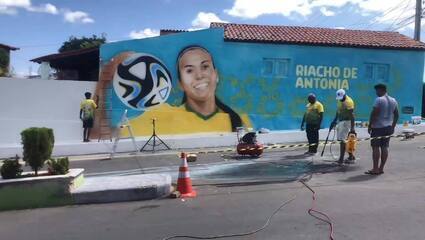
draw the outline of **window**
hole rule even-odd
[[[273,61],[271,60],[263,60],[263,64],[262,73],[263,76],[268,76],[273,75]]]
[[[371,64],[366,64],[365,71],[365,78],[368,79],[373,79],[373,65]]]
[[[285,59],[283,61],[283,59],[281,60],[276,60],[275,65],[275,72],[276,76],[280,77],[284,77],[288,76],[288,63],[289,61]]]
[[[388,82],[389,80],[389,65],[387,64],[368,63],[366,64],[365,65],[365,75],[364,77],[368,80],[376,82]]]
[[[279,77],[283,78],[288,76],[289,60],[289,59],[269,58],[265,58],[263,59],[262,72],[262,76],[267,77]]]
[[[376,69],[376,80],[379,82],[388,82],[388,66],[386,65],[377,65]]]

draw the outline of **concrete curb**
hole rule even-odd
[[[84,180],[83,169],[70,169],[69,173],[65,175],[42,176],[12,179],[4,180],[0,180],[0,211],[45,207],[58,206],[72,204],[72,201],[70,192],[83,184]]]
[[[105,203],[144,200],[147,200],[159,198],[169,195],[172,189],[171,182],[171,176],[166,174],[144,174],[142,175],[124,176],[102,177],[96,177],[86,178],[85,184],[79,188],[72,191],[71,192],[74,204]]]

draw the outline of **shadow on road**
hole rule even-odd
[[[304,154],[298,154],[294,155],[288,155],[282,156],[282,158],[280,159],[284,160],[288,160],[301,159],[309,157],[311,157],[311,156]]]
[[[260,156],[251,156],[247,155],[231,154],[225,154],[227,155],[222,155],[223,160],[224,159],[233,160],[249,160],[258,159],[262,157]]]
[[[344,179],[339,181],[346,182],[358,182],[371,180],[376,178],[377,177],[379,176],[377,175],[373,175],[359,174],[361,175],[352,176],[346,179]]]

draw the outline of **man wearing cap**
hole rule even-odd
[[[346,93],[344,89],[339,89],[336,93],[337,106],[337,110],[336,115],[334,119],[331,124],[331,129],[336,126],[337,136],[337,140],[340,141],[340,154],[338,162],[340,164],[344,163],[344,158],[346,147],[346,140],[350,132],[355,132],[354,127],[354,101]],[[354,163],[355,159],[354,155],[351,153],[349,153],[349,156],[345,163]]]
[[[384,138],[376,139],[376,137],[380,137],[389,136],[393,134],[397,122],[399,117],[399,114],[396,100],[387,94],[387,89],[386,85],[382,84],[378,84],[374,86],[377,96],[370,117],[368,131],[372,137],[371,144],[373,152],[373,167],[374,168],[364,173],[375,175],[384,173],[384,167],[388,157],[388,151],[390,138]],[[379,163],[380,158],[381,159],[380,166]]]
[[[306,106],[306,111],[303,118],[301,125],[301,130],[304,131],[304,123],[306,123],[306,132],[309,145],[309,150],[305,154],[313,154],[317,153],[317,151],[319,140],[319,131],[323,117],[324,108],[322,104],[317,100],[315,95],[312,92],[308,97],[308,102],[309,102]]]

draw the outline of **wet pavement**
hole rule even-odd
[[[302,154],[303,150],[289,151],[275,151],[265,152],[261,157],[248,157],[239,155],[235,153],[203,155],[198,155],[198,160],[194,163],[189,163],[190,167],[190,175],[195,185],[214,184],[245,182],[284,182],[295,181],[315,173],[337,172],[354,170],[356,165],[342,167],[335,163],[332,157],[329,153],[322,157],[318,155],[310,156]],[[133,160],[130,158],[119,160],[123,163],[127,161],[133,162],[137,161],[139,165],[134,169],[93,172],[92,168],[85,176],[88,177],[113,176],[126,176],[153,173],[163,173],[171,175],[174,183],[178,176],[178,171],[180,159],[173,155],[170,156],[162,156],[162,161],[166,161],[165,159],[170,158],[168,165],[155,167],[142,167],[147,162],[138,162],[140,156],[135,156]],[[109,164],[106,160],[103,164]],[[176,165],[170,164],[171,162]]]
[[[207,236],[251,231],[263,225],[267,219],[282,203],[293,197],[297,198],[276,214],[269,226],[262,231],[250,236],[228,239],[307,240],[329,239],[329,226],[308,215],[307,210],[311,207],[312,196],[310,191],[293,178],[309,176],[308,184],[317,192],[316,207],[330,216],[334,224],[334,237],[339,240],[354,240],[361,239],[374,240],[425,239],[425,168],[424,153],[425,137],[407,141],[392,140],[389,159],[383,175],[373,176],[363,174],[371,167],[371,149],[367,142],[360,143],[357,154],[359,161],[355,165],[338,166],[333,163],[333,158],[327,150],[325,158],[301,156],[303,149],[295,151],[271,151],[256,159],[244,158],[231,154],[215,154],[199,155],[197,162],[189,164],[198,197],[194,199],[165,199],[149,201],[93,205],[87,205],[5,212],[0,213],[0,231],[4,239],[16,240],[21,239],[49,240],[100,239],[106,240],[123,239],[161,239],[174,234],[185,235]],[[86,167],[88,174],[140,174],[142,170],[146,172],[161,171],[177,172],[180,160],[177,156],[168,156],[119,159],[104,161],[77,161],[70,164]],[[203,185],[201,183],[208,180],[216,183]],[[240,181],[233,183],[224,183],[235,179]],[[271,177],[270,181],[263,180]],[[260,181],[248,181],[255,179]]]

